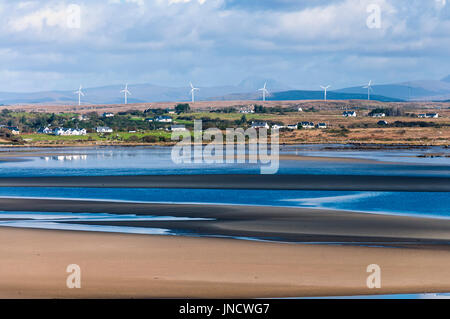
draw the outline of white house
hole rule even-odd
[[[281,129],[287,127],[283,125],[274,124],[273,126],[272,124],[272,129]]]
[[[372,114],[372,117],[379,118],[380,117],[384,117],[387,115],[384,113],[376,113]]]
[[[41,128],[36,132],[39,134],[50,134],[52,133],[52,129],[49,127],[44,127],[46,128]]]
[[[300,106],[298,109],[298,112],[303,112],[303,110]]]
[[[257,129],[264,128],[268,129],[269,127],[268,123],[266,122],[259,122],[253,121],[251,125],[251,127]]]
[[[168,123],[172,123],[173,119],[171,117],[167,116],[157,116],[159,117],[155,117],[154,120],[155,122]]]
[[[5,126],[5,128],[9,130],[13,135],[17,135],[21,133],[20,132],[19,128],[11,126]]]
[[[307,129],[313,129],[314,127],[314,123],[312,122],[304,121],[306,122],[301,122],[301,124],[300,124],[302,128]]]
[[[109,127],[97,127],[96,130],[97,133],[112,133],[113,131],[114,130]]]
[[[356,117],[357,115],[355,111],[344,111],[343,114],[344,117]]]
[[[105,118],[114,117],[114,113],[110,112],[106,112],[104,113],[103,114],[104,119]]]
[[[183,125],[172,125],[171,127],[171,131],[173,132],[180,131],[186,131],[186,127]]]
[[[294,130],[298,129],[298,125],[296,124],[290,124],[286,126],[288,128],[286,129]]]
[[[254,109],[250,108],[241,108],[239,112],[245,114],[247,114],[254,113]]]
[[[327,124],[325,123],[319,123],[315,126],[319,129],[326,129],[327,128]]]

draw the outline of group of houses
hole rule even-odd
[[[79,136],[86,135],[87,133],[86,129],[71,128],[67,128],[59,127],[51,129],[50,127],[46,127],[38,130],[37,133],[42,134],[46,134],[60,136]]]
[[[438,118],[439,116],[439,114],[437,113],[421,113],[423,114],[419,114],[418,117],[421,118]]]
[[[86,129],[70,128],[59,127],[55,128],[46,127],[38,129],[37,133],[41,134],[45,134],[59,136],[83,136],[87,134],[87,133]],[[96,130],[97,133],[112,133],[113,131],[114,130],[108,127],[97,127]]]
[[[291,124],[285,125],[276,124],[272,125],[272,129],[284,129],[295,130],[300,128],[307,129],[315,129],[313,128],[326,129],[328,124],[324,123],[319,123],[315,124],[312,122],[306,121],[295,124]],[[268,129],[270,128],[269,124],[266,122],[253,121],[251,124],[251,127],[257,129],[265,128]]]

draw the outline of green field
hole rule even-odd
[[[125,141],[131,137],[134,136],[139,139],[145,136],[163,137],[167,139],[171,139],[171,133],[166,131],[158,130],[150,131],[133,133],[125,132],[116,132],[109,134],[105,134],[89,133],[84,136],[60,136],[41,134],[23,134],[21,135],[24,140],[32,142],[46,142],[69,141],[73,142],[80,141],[106,141],[110,140],[121,141]]]

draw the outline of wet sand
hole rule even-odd
[[[398,247],[409,247],[421,245],[434,246],[447,245],[450,241],[450,219],[437,219],[360,213],[322,209],[311,209],[307,208],[231,205],[160,204],[119,202],[76,200],[61,200],[0,198],[0,206],[3,211],[25,211],[91,213],[134,214],[139,215],[207,218],[213,220],[189,221],[107,221],[85,222],[77,221],[78,224],[88,224],[122,226],[163,228],[172,230],[176,233],[209,236],[248,237],[266,240],[292,242],[335,242],[351,244],[368,244]]]
[[[284,190],[336,190],[359,191],[406,191],[429,192],[450,192],[450,178],[440,177],[421,177],[387,176],[341,175],[279,175],[219,174],[209,175],[149,175],[127,176],[81,176],[47,177],[26,177],[0,178],[0,187],[85,187],[100,188],[104,187],[113,188],[176,188],[211,189],[261,189]]]
[[[0,298],[157,298],[166,297],[219,298],[326,296],[336,295],[445,292],[450,291],[450,251],[446,249],[412,249],[353,247],[248,242],[236,240],[170,237],[61,231],[31,230],[0,228]],[[66,285],[66,268],[70,263],[81,266],[81,289],[68,289]],[[371,264],[378,264],[381,268],[381,289],[368,289],[366,285],[367,276],[366,267]]]

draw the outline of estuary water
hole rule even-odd
[[[316,209],[321,208],[369,213],[404,215],[421,217],[450,218],[450,195],[445,192],[393,192],[254,190],[174,189],[108,188],[54,188],[0,187],[0,197],[79,199],[137,202],[251,205],[302,207]],[[171,158],[171,147],[98,147],[89,148],[21,149],[25,156],[0,157],[0,177],[63,176],[136,175],[157,174],[260,174],[260,164],[174,164]],[[397,148],[385,150],[356,150],[344,145],[297,145],[299,146],[281,146],[280,154],[303,156],[308,157],[301,160],[285,159],[281,156],[279,174],[310,174],[312,179],[316,175],[383,175],[406,176],[431,176],[450,177],[450,153],[448,147]],[[153,215],[144,217],[135,215],[117,216],[92,214],[87,207],[85,214],[71,216],[66,213],[34,212],[0,212],[1,226],[61,229],[70,229],[70,223],[58,223],[62,218],[69,222],[73,220],[111,220],[111,218],[125,218],[138,221],[143,219],[155,220]],[[78,225],[78,230],[110,231],[155,234],[170,234],[170,230],[128,227]],[[18,149],[0,149],[2,153],[16,153]],[[323,158],[318,161],[315,157]]]

